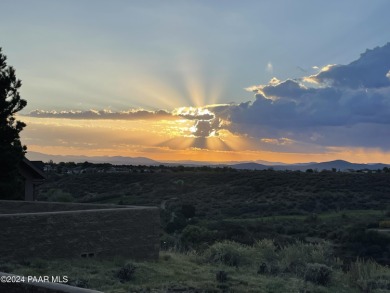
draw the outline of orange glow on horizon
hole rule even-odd
[[[368,151],[358,156],[354,155],[353,149],[348,150],[338,153],[281,153],[261,151],[219,151],[195,148],[183,150],[173,150],[168,147],[161,147],[147,148],[147,150],[143,150],[143,147],[135,146],[131,149],[125,148],[119,148],[115,149],[107,148],[95,148],[90,150],[71,147],[55,147],[36,145],[30,145],[27,150],[52,155],[74,155],[97,156],[110,156],[145,157],[158,161],[186,161],[190,160],[202,162],[213,162],[215,163],[264,160],[271,162],[281,162],[291,164],[297,163],[320,162],[336,160],[340,159],[355,163],[373,163],[377,162],[386,163],[390,163],[390,153],[382,154]]]
[[[330,161],[340,159],[356,163],[390,163],[390,153],[377,148],[329,147],[318,149],[307,147],[306,151],[296,146],[290,145],[296,142],[284,139],[280,141],[271,139],[256,139],[244,136],[235,135],[226,130],[219,130],[219,136],[201,137],[192,137],[189,129],[194,124],[194,120],[146,120],[142,121],[106,120],[81,120],[46,118],[18,117],[28,125],[21,133],[22,142],[27,145],[29,151],[41,152],[46,154],[59,155],[112,156],[147,157],[159,161],[167,161],[188,160],[212,162],[251,161],[263,160],[273,162],[296,163]],[[284,151],[276,151],[278,147],[285,147]]]

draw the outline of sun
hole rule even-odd
[[[187,120],[194,121],[192,126],[188,130],[188,137],[203,137],[205,138],[210,137],[214,137],[218,135],[218,129],[220,126],[219,120],[213,112],[208,109],[200,107],[181,107],[174,110],[173,113],[175,115],[186,119]]]

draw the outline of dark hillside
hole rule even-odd
[[[327,172],[314,173],[292,172],[262,171],[232,171],[218,172],[212,171],[187,171],[160,173],[102,173],[71,175],[53,175],[45,185],[40,188],[40,197],[43,199],[59,190],[71,194],[76,201],[91,202],[109,202],[116,203],[160,206],[162,202],[167,200],[181,202],[195,205],[199,214],[207,218],[217,218],[219,213],[226,217],[252,217],[276,215],[315,213],[348,209],[385,209],[390,203],[390,174],[384,173],[374,174]]]
[[[184,250],[190,248],[203,249],[216,241],[227,239],[247,244],[253,244],[256,240],[266,238],[275,240],[280,246],[297,240],[315,242],[326,240],[333,242],[339,257],[352,260],[357,257],[372,258],[384,264],[390,264],[390,233],[383,233],[379,223],[388,221],[390,217],[390,173],[385,173],[295,172],[267,171],[239,171],[227,168],[223,169],[172,167],[160,171],[155,170],[142,173],[101,173],[70,175],[51,175],[47,183],[40,188],[40,200],[70,200],[86,202],[160,206],[164,233],[162,240],[162,248],[177,247]]]

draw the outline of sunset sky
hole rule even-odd
[[[17,117],[28,125],[20,134],[29,151],[58,155],[120,156],[145,157],[161,161],[190,160],[213,162],[264,160],[284,163],[325,161],[340,159],[364,163],[377,162],[390,163],[390,49],[389,18],[390,4],[388,0],[315,1],[311,0],[293,1],[286,0],[264,1],[170,0],[108,1],[85,0],[75,1],[26,1],[3,0],[1,4],[0,33],[0,46],[23,83],[20,94],[29,104]]]

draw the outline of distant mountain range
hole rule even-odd
[[[240,169],[259,170],[266,170],[271,168],[274,170],[297,170],[304,171],[308,169],[319,170],[317,171],[325,170],[329,170],[336,169],[337,171],[354,170],[360,170],[364,169],[373,170],[382,169],[385,167],[389,167],[390,165],[383,164],[379,163],[369,164],[365,164],[351,163],[347,161],[341,160],[337,160],[333,161],[317,163],[303,163],[287,165],[272,165],[272,166],[254,163],[243,163],[231,165],[232,168]]]
[[[197,161],[189,160],[181,161],[167,160],[169,161],[164,161],[164,164],[173,165],[197,166],[202,165],[200,166],[209,165],[213,165],[232,166],[238,164],[242,164],[249,163],[247,164],[254,163],[268,166],[279,165],[286,165],[285,163],[277,162],[271,162],[262,160],[258,160],[253,162],[241,161],[235,161],[215,162],[211,162]]]
[[[63,162],[73,162],[78,163],[87,161],[91,163],[109,163],[115,165],[160,165],[161,163],[145,157],[134,157],[112,156],[113,157],[107,156],[83,156],[61,155],[51,155],[35,152],[29,151],[26,156],[29,160],[38,161],[48,162],[51,160],[56,163]]]
[[[83,156],[61,155],[50,155],[37,152],[29,151],[27,154],[27,158],[34,161],[39,161],[48,162],[51,160],[56,163],[63,162],[74,162],[78,163],[87,161],[93,163],[108,163],[116,165],[162,165],[160,164],[175,166],[179,165],[190,166],[221,165],[225,166],[229,165],[234,165],[240,163],[250,163],[248,162],[228,161],[219,163],[213,162],[196,161],[188,160],[183,161],[167,160],[163,162],[156,161],[145,157],[138,157],[108,156]],[[254,162],[256,163],[270,166],[275,165],[284,165],[284,163],[276,162],[271,162],[262,160],[258,160]]]
[[[231,161],[218,163],[212,162],[190,161],[168,161],[160,162],[144,157],[102,156],[90,156],[50,155],[31,151],[27,153],[27,158],[34,161],[39,161],[48,162],[51,160],[56,163],[63,162],[74,162],[78,163],[87,161],[93,163],[109,163],[115,165],[164,165],[173,166],[177,165],[190,166],[228,166],[236,169],[245,170],[266,170],[271,168],[274,170],[297,170],[304,171],[308,169],[319,170],[317,171],[337,169],[337,171],[354,170],[360,170],[364,169],[373,170],[382,169],[385,167],[390,167],[390,165],[381,163],[365,164],[352,163],[344,160],[338,160],[318,163],[316,162],[306,163],[286,164],[278,162],[271,162],[260,160],[253,162],[237,162]]]

